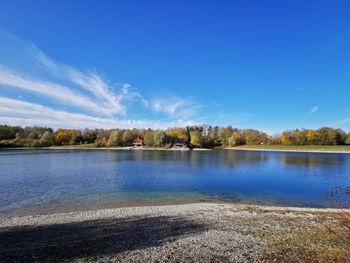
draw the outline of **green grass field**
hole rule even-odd
[[[345,151],[349,151],[350,154],[350,145],[314,145],[294,146],[273,145],[244,145],[240,146],[232,147],[232,149],[248,149],[255,150],[253,149],[262,150],[277,150],[304,151],[333,151],[331,152],[337,151],[341,152]]]

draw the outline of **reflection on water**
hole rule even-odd
[[[346,155],[325,154],[317,155],[313,154],[309,154],[305,156],[307,154],[302,155],[294,154],[296,153],[293,153],[289,154],[283,154],[282,158],[285,165],[306,166],[310,167],[310,168],[314,167],[323,166],[333,166],[342,165],[343,162],[346,162],[348,159]]]
[[[166,200],[186,198],[193,200],[196,198],[211,197],[245,201],[307,206],[333,206],[324,196],[335,185],[345,186],[350,184],[350,154],[291,153],[248,151],[141,151],[83,150],[79,151],[59,150],[1,150],[0,155],[0,212],[11,211],[35,205],[42,205],[54,202],[82,202],[82,200],[94,200],[95,204],[103,200],[111,200],[116,203],[135,202],[145,202],[151,199]]]
[[[211,166],[213,161],[214,162],[220,165],[227,166],[231,166],[238,165],[242,163],[258,163],[263,162],[268,160],[268,154],[265,152],[250,152],[246,151],[242,152],[236,151],[146,151],[136,150],[134,151],[126,151],[122,154],[115,154],[114,155],[115,151],[109,151],[110,154],[109,159],[111,162],[134,161],[169,161],[177,163],[182,162],[188,162],[192,165],[199,166],[207,165]]]

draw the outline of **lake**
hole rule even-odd
[[[137,150],[133,151],[113,150],[0,150],[0,214],[37,212],[42,213],[81,209],[88,209],[146,204],[181,203],[197,201],[223,200],[247,203],[324,207],[334,207],[338,204],[325,196],[333,187],[350,185],[350,154],[302,153],[293,153],[250,151],[231,151],[227,150],[209,151],[153,151]]]

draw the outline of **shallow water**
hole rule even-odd
[[[84,207],[84,209],[99,207],[111,207],[120,205],[164,202],[173,203],[213,199],[222,199],[243,202],[299,206],[333,207],[338,205],[325,196],[334,186],[350,186],[350,154],[298,153],[265,152],[255,151],[159,151],[73,150],[0,150],[0,213],[4,214],[39,207],[51,208],[69,206],[73,208]]]

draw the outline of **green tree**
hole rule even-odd
[[[341,129],[336,129],[336,141],[338,145],[342,145],[346,143],[345,142],[347,138],[347,134]]]
[[[21,132],[23,129],[19,127],[10,126],[6,125],[0,125],[0,141],[3,140],[10,140],[15,139],[17,134]]]

